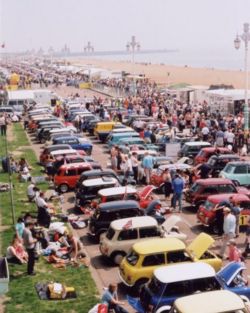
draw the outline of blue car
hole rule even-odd
[[[65,136],[53,139],[53,145],[58,144],[69,144],[73,149],[78,150],[83,150],[89,155],[91,155],[93,147],[93,145],[88,141],[83,138],[80,138],[76,136],[74,136],[68,135],[70,136]]]
[[[228,264],[216,274],[214,270],[209,264],[198,262],[196,263],[185,263],[162,267],[155,270],[153,277],[150,282],[142,286],[139,294],[139,298],[135,298],[128,296],[128,303],[139,313],[146,313],[150,309],[153,313],[157,313],[159,309],[164,309],[167,311],[173,305],[174,301],[180,297],[186,296],[198,292],[204,292],[222,289],[231,291],[239,295],[243,295],[250,299],[250,288],[245,284],[241,278],[242,271],[246,269],[245,264],[233,262]]]

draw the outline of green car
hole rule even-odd
[[[231,179],[233,181],[239,183],[239,185],[243,185],[250,186],[250,162],[239,161],[237,162],[229,162],[222,171],[221,171],[219,176],[223,178]]]

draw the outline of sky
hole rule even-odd
[[[178,49],[202,51],[203,49],[210,50],[231,50],[236,33],[242,34],[244,22],[250,22],[250,0],[87,0],[0,0],[0,43],[5,43],[5,52],[23,51],[42,48],[46,51],[51,46],[56,50],[61,50],[66,43],[72,51],[82,51],[89,40],[96,50],[123,50],[133,34],[143,49]]]

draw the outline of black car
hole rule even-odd
[[[210,173],[212,176],[213,177],[218,177],[219,174],[224,168],[228,162],[239,161],[240,161],[240,157],[238,155],[234,154],[224,154],[220,155],[214,155],[210,157],[207,163],[209,165],[211,169]]]
[[[120,175],[117,175],[116,172],[111,169],[105,169],[103,170],[92,170],[82,173],[77,183],[76,188],[76,189],[80,188],[81,185],[84,180],[88,179],[92,179],[104,177],[111,177],[117,179],[120,185],[124,185],[128,184],[132,185],[136,185],[136,181],[132,178],[129,177],[127,183],[124,179],[124,176]]]
[[[89,231],[88,235],[94,238],[99,241],[101,234],[107,231],[112,221],[119,219],[145,215],[144,212],[140,208],[138,202],[131,200],[121,200],[119,201],[113,201],[105,203],[100,204],[92,216],[89,221]]]

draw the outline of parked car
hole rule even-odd
[[[77,187],[76,190],[75,207],[81,210],[85,205],[91,201],[96,198],[98,191],[105,188],[119,186],[119,184],[118,180],[112,177],[108,177],[102,176],[101,178],[89,179],[83,181],[80,186]]]
[[[79,178],[81,174],[85,171],[92,169],[91,165],[88,163],[72,163],[70,164],[62,165],[58,170],[54,177],[54,182],[55,188],[61,192],[62,193],[68,192],[70,189],[74,189]]]
[[[140,191],[137,191],[137,189],[131,186],[124,186],[107,188],[99,190],[97,196],[97,200],[100,204],[101,203],[119,200],[134,200],[138,202],[141,208],[147,208],[148,206],[151,202],[153,200],[152,193],[155,188],[154,186],[148,185],[145,187]]]
[[[204,149],[203,147],[195,157],[194,160],[194,164],[197,165],[201,163],[204,163],[208,161],[211,156],[215,155],[228,154],[232,153],[230,149],[222,147],[205,147]]]
[[[163,175],[165,170],[168,169],[169,169],[170,172],[175,172],[178,170],[183,170],[181,171],[190,170],[191,168],[191,166],[187,164],[179,163],[177,163],[179,162],[171,164],[171,163],[159,166],[158,169],[154,170],[152,173],[150,180],[151,184],[154,185],[159,193],[164,193],[164,184]]]
[[[230,179],[236,182],[241,185],[248,186],[250,186],[250,162],[240,161],[238,162],[232,162],[228,163],[225,167],[220,173],[219,175],[220,177]]]
[[[247,226],[250,215],[250,200],[248,196],[244,194],[234,193],[227,193],[229,194],[224,194],[212,195],[208,197],[204,204],[200,205],[200,206],[197,212],[197,217],[200,223],[209,229],[210,232],[214,233],[218,233],[218,228],[216,218],[216,212],[213,210],[216,205],[224,201],[228,201],[232,197],[233,201],[237,201],[237,202],[242,209],[240,213],[240,226]]]
[[[86,162],[83,156],[76,154],[72,154],[74,155],[68,155],[64,157],[65,156],[59,156],[55,157],[55,162],[54,160],[53,167],[54,173],[56,173],[60,167],[61,166],[66,164],[75,163],[81,163]]]
[[[184,194],[185,200],[193,206],[194,206],[198,209],[200,205],[204,204],[204,203],[210,195],[230,193],[238,193],[245,194],[250,197],[250,191],[247,189],[243,187],[236,187],[232,181],[228,179],[222,178],[209,178],[207,179],[199,179],[192,185],[190,189],[185,191]]]
[[[210,157],[207,163],[211,169],[210,173],[209,174],[213,176],[211,177],[218,177],[220,172],[224,169],[227,164],[227,163],[240,160],[240,158],[238,155],[234,154],[224,154],[220,155],[214,155]]]
[[[154,313],[200,313],[202,307],[202,313],[237,313],[249,313],[250,304],[248,300],[241,297],[237,295],[232,292],[225,290],[220,290],[216,291],[212,291],[201,293],[179,298],[176,300],[172,308],[168,306],[161,308]]]
[[[201,141],[196,141],[192,142],[185,142],[181,149],[178,153],[178,157],[188,157],[190,161],[189,164],[193,164],[195,156],[199,153],[201,149],[207,147],[211,147],[211,144],[207,142]]]
[[[189,263],[177,264],[170,266],[165,266],[155,269],[151,280],[147,284],[143,285],[139,293],[139,297],[138,301],[132,301],[129,297],[129,303],[131,303],[133,308],[139,313],[154,312],[165,306],[172,306],[175,300],[181,297],[190,295],[195,293],[215,290],[219,290],[222,288],[220,282],[217,280],[215,270],[208,264],[201,262],[197,262],[195,263]]]
[[[135,145],[141,145],[146,148],[145,149],[149,150],[153,150],[158,151],[159,149],[160,148],[156,145],[152,144],[146,144],[142,138],[138,137],[133,137],[131,138],[122,138],[118,141],[117,145],[122,148],[122,147],[126,146]]]
[[[76,136],[65,136],[67,137],[54,138],[53,143],[54,144],[68,144],[74,149],[79,150],[83,150],[87,153],[85,154],[91,155],[93,146],[91,143],[83,138],[80,138]]]
[[[41,164],[44,164],[44,162],[49,154],[53,151],[60,150],[72,150],[71,146],[67,144],[60,144],[56,145],[50,145],[44,148],[40,154],[39,159]]]
[[[111,147],[118,144],[120,140],[120,139],[131,138],[139,138],[139,133],[138,133],[134,131],[132,131],[128,132],[116,133],[108,136],[107,139],[107,144],[109,149],[113,148]]]
[[[95,135],[100,141],[104,143],[109,134],[112,130],[112,129],[117,128],[121,128],[126,127],[126,126],[118,122],[108,121],[110,122],[99,122],[95,125],[94,132]]]
[[[101,234],[107,231],[112,221],[119,219],[144,215],[144,212],[140,209],[139,205],[136,201],[130,200],[123,200],[119,201],[114,201],[100,204],[93,215],[90,217],[89,224],[89,231],[88,235],[94,238],[99,241]]]
[[[134,243],[154,238],[165,237],[167,238],[172,237],[177,238],[184,241],[188,237],[183,233],[179,232],[175,227],[176,223],[181,220],[179,217],[172,215],[160,227],[154,218],[150,216],[139,216],[135,217],[116,220],[111,223],[107,231],[103,234],[101,236],[99,249],[103,256],[107,257],[112,259],[114,263],[119,265],[121,263],[122,259],[129,251]]]
[[[84,180],[91,179],[99,178],[104,177],[112,177],[116,179],[119,183],[119,185],[135,185],[136,183],[134,179],[134,178],[129,176],[127,181],[124,180],[124,176],[122,175],[117,175],[117,173],[111,169],[106,169],[102,170],[93,170],[85,172],[81,175],[77,184],[77,189],[81,188],[81,185]]]
[[[207,249],[213,244],[214,240],[212,237],[204,233],[201,233],[186,247],[182,241],[176,238],[165,238],[148,240],[143,242],[135,243],[132,248],[131,252],[123,259],[120,265],[119,274],[121,280],[124,284],[137,290],[151,278],[155,269],[162,266],[167,265],[171,266],[177,263],[188,262],[204,262],[209,264],[217,271],[222,267],[222,260],[218,258],[215,254]]]

